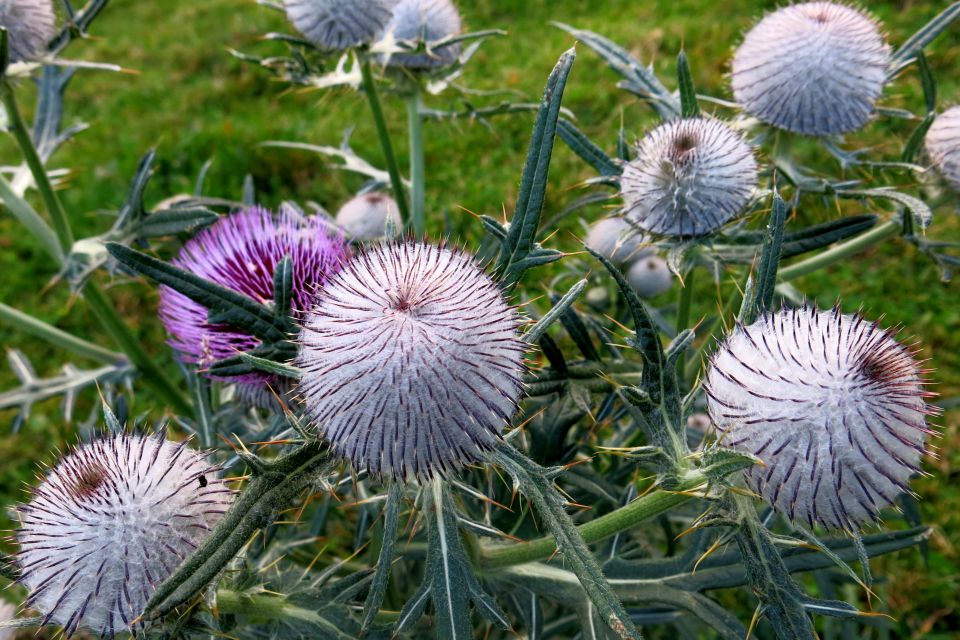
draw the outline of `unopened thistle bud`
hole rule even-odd
[[[955,189],[960,190],[960,106],[954,106],[941,114],[936,118],[928,131],[925,140],[925,146],[930,159],[950,185]]]
[[[0,623],[7,622],[14,620],[16,616],[16,608],[11,604],[0,598]],[[12,629],[0,629],[0,640],[13,640],[16,630],[11,628]]]
[[[807,2],[783,7],[765,17],[749,32],[735,54],[732,67],[732,85],[735,98],[746,112],[776,127],[808,135],[833,135],[857,130],[867,122],[884,87],[891,59],[890,50],[876,22],[855,8],[832,2]]]
[[[51,0],[0,0],[0,27],[6,29],[8,36],[8,55],[11,63],[33,60],[43,55],[46,46],[56,33],[55,14]]]
[[[339,51],[373,42],[391,18],[390,6],[394,0],[283,0],[288,18],[295,28],[308,40],[321,49]]]
[[[744,209],[757,182],[757,164],[750,146],[740,135],[718,120],[706,118],[690,118],[677,120],[660,125],[638,143],[636,159],[625,164],[621,180],[621,194],[624,200],[623,213],[630,222],[651,233],[668,236],[700,236],[719,229]]]
[[[346,203],[338,212],[336,216],[336,222],[344,231],[350,240],[363,242],[384,239],[389,234],[395,236],[402,230],[403,222],[400,216],[397,202],[391,197],[382,193],[368,193],[357,196]]]
[[[934,412],[926,403],[923,374],[912,350],[898,342],[891,331],[884,330],[858,316],[805,308],[768,314],[750,326],[738,326],[713,357],[706,383],[709,412],[721,435],[720,444],[755,455],[766,464],[746,471],[747,485],[792,521],[851,531],[878,517],[880,509],[891,504],[899,493],[908,491],[909,478],[919,470],[928,434],[925,417]]]
[[[354,259],[322,290],[312,311],[305,318],[297,364],[303,371],[300,388],[310,418],[332,447],[356,466],[389,477],[424,480],[477,460],[497,443],[502,428],[511,421],[522,391],[524,345],[518,337],[519,314],[506,303],[497,284],[479,269],[470,255],[448,248],[412,242],[376,245]]]
[[[204,456],[181,443],[168,442],[163,436],[118,434],[78,446],[48,471],[27,505],[20,508],[21,525],[16,534],[21,581],[30,591],[26,606],[43,612],[45,622],[62,626],[69,637],[81,626],[107,638],[132,627],[154,590],[194,550],[231,505],[232,492]]]
[[[648,256],[638,260],[632,264],[625,274],[629,284],[640,297],[651,298],[672,289],[674,278],[665,260],[657,256]]]
[[[617,264],[623,264],[650,255],[652,248],[648,247],[646,238],[621,217],[604,218],[591,226],[584,244],[590,249]]]
[[[323,221],[313,217],[307,218],[289,208],[277,216],[264,209],[252,207],[221,219],[186,243],[173,264],[191,273],[248,296],[263,304],[274,304],[274,275],[277,264],[287,256],[291,258],[293,269],[292,313],[296,316],[309,308],[317,289],[339,270],[348,253],[344,239],[331,233]],[[259,346],[261,341],[240,328],[209,324],[207,309],[173,289],[165,286],[160,289],[159,317],[170,335],[169,343],[186,362],[205,366]],[[264,373],[238,377],[235,381],[265,384],[273,379]]]
[[[450,0],[400,0],[393,9],[393,16],[386,29],[387,33],[392,33],[394,39],[401,42],[424,42],[429,50],[424,53],[395,53],[390,57],[389,64],[412,69],[430,69],[448,66],[457,60],[461,50],[460,44],[455,44],[431,50],[431,45],[460,33],[462,29],[462,21],[459,11]]]

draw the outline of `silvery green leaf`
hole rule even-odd
[[[175,235],[183,233],[193,233],[202,228],[211,225],[219,219],[218,214],[206,208],[173,208],[165,210],[156,211],[148,215],[133,228],[132,233],[138,239],[144,239]]]
[[[386,591],[392,565],[400,508],[403,497],[403,486],[399,483],[391,483],[388,490],[387,501],[384,510],[384,525],[381,546],[373,579],[364,606],[364,611],[362,627],[364,631],[372,627],[376,615],[381,608]]]
[[[786,216],[786,205],[776,190],[773,196],[773,204],[770,221],[767,227],[767,237],[760,255],[760,262],[755,276],[754,287],[744,298],[739,318],[744,324],[750,324],[763,313],[771,308],[777,282],[777,273],[781,258]]]
[[[269,141],[260,144],[266,147],[284,148],[307,151],[339,159],[342,164],[335,164],[330,166],[343,170],[360,174],[389,185],[390,180],[388,172],[375,167],[355,153],[346,141],[340,148],[328,146],[307,144],[308,143],[277,141]]]
[[[564,118],[558,122],[557,134],[570,148],[575,153],[594,168],[600,175],[613,177],[621,175],[622,170],[620,166],[575,126],[572,122]]]
[[[554,302],[554,306],[522,337],[529,344],[533,344],[539,341],[548,328],[569,309],[574,302],[579,298],[587,284],[587,280],[583,279],[578,282],[560,299]]]
[[[946,8],[912,36],[897,50],[892,59],[889,74],[891,78],[895,76],[906,67],[931,43],[944,31],[948,28],[953,21],[960,17],[960,2],[954,2]]]
[[[906,208],[912,215],[916,224],[923,230],[927,229],[933,220],[933,212],[927,204],[918,198],[895,190],[891,187],[880,187],[876,188],[858,190],[852,189],[838,191],[838,197],[847,198],[861,198],[889,200]]]
[[[677,68],[682,117],[687,118],[699,117],[700,113],[696,92],[688,59],[684,51],[681,50],[677,59]]]

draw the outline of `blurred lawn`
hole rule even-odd
[[[139,72],[135,75],[82,71],[69,91],[66,122],[84,121],[93,125],[53,159],[53,166],[72,170],[62,195],[79,235],[101,232],[122,203],[139,157],[150,148],[158,148],[157,170],[148,193],[149,202],[190,190],[204,162],[214,160],[206,182],[206,194],[238,198],[245,173],[253,175],[262,203],[273,206],[285,199],[316,202],[333,209],[362,184],[358,177],[329,170],[318,156],[257,146],[264,140],[293,140],[336,145],[347,128],[356,126],[351,140],[357,152],[379,164],[381,157],[362,97],[350,91],[311,92],[292,90],[229,55],[227,48],[259,53],[282,52],[276,44],[257,41],[267,31],[287,31],[281,15],[247,0],[113,0],[94,27],[91,40],[70,48],[69,57],[115,62]],[[731,51],[745,28],[776,2],[687,0],[640,2],[620,0],[465,0],[460,3],[470,28],[506,27],[511,35],[485,44],[461,81],[482,91],[506,90],[535,101],[555,60],[573,40],[547,23],[556,20],[605,34],[653,65],[671,87],[676,53],[686,47],[700,91],[728,98],[725,75]],[[936,267],[903,243],[893,242],[798,283],[810,297],[828,306],[841,296],[846,310],[862,306],[870,316],[884,315],[886,324],[902,324],[923,342],[924,353],[932,358],[944,398],[960,396],[960,311],[956,285],[941,284]],[[917,482],[925,517],[935,526],[928,570],[915,550],[879,563],[895,584],[882,589],[906,636],[947,638],[960,624],[956,594],[960,592],[960,489],[956,481],[960,465],[958,412],[946,416],[940,459],[928,464],[934,478]],[[478,226],[464,210],[495,215],[513,204],[532,117],[523,115],[494,120],[492,129],[464,121],[427,124],[428,212],[450,212],[457,229],[478,236]],[[39,291],[55,275],[33,241],[4,213],[0,218],[0,299],[105,344],[105,336],[89,333],[92,322],[82,303],[69,300],[62,285]],[[637,136],[652,122],[648,108],[615,88],[617,76],[582,45],[564,103],[592,138],[611,148],[621,121]],[[48,459],[51,447],[72,439],[53,404],[37,410],[18,437],[6,436],[12,414],[0,415],[0,503],[19,497],[16,483],[30,480],[36,458]],[[124,285],[112,293],[153,354],[173,368],[155,319],[155,291]],[[941,2],[870,2],[897,44],[934,15]],[[934,44],[929,58],[941,84],[941,106],[959,101],[960,27]],[[576,197],[573,188],[591,172],[561,144],[553,166],[547,216]],[[56,372],[64,355],[0,325],[0,342],[28,353],[41,375]],[[856,146],[876,145],[887,158],[895,157],[911,123],[881,123],[850,143]],[[888,90],[884,104],[920,110],[918,82],[912,71]],[[960,240],[960,228],[953,206],[939,210],[932,237]],[[403,105],[387,98],[399,153],[405,153]],[[458,108],[460,98],[452,92],[430,100],[433,108]],[[12,144],[0,140],[0,165],[16,162]],[[814,203],[797,214],[806,220],[823,214]],[[141,394],[134,406],[135,413],[154,406]],[[13,377],[0,372],[0,389],[12,386]],[[501,97],[470,97],[475,104],[501,101]],[[713,305],[708,297],[697,310],[705,314]],[[573,248],[568,233],[556,241]],[[81,415],[93,405],[88,397]]]

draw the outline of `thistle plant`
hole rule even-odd
[[[361,242],[374,241],[395,235],[400,232],[403,227],[403,222],[399,215],[399,208],[396,201],[388,195],[380,192],[372,192],[358,195],[343,205],[336,215],[336,223],[352,241]]]

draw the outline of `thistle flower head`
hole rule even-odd
[[[927,133],[925,140],[925,146],[928,154],[936,167],[953,188],[960,190],[960,106],[954,106],[941,114],[936,118]]]
[[[879,509],[892,503],[898,493],[908,491],[909,476],[918,471],[928,433],[924,418],[933,411],[925,403],[923,374],[911,350],[897,341],[891,333],[857,316],[806,308],[768,314],[750,326],[739,326],[714,355],[707,378],[708,410],[722,437],[721,444],[752,454],[766,463],[745,473],[748,485],[774,507],[793,521],[849,530],[878,517]]]
[[[523,345],[516,334],[521,317],[505,302],[497,285],[465,253],[424,243],[404,242],[374,246],[354,259],[324,288],[304,322],[297,365],[303,369],[300,388],[309,416],[334,449],[360,467],[365,467],[373,474],[423,480],[477,460],[482,452],[494,446],[504,425],[510,421],[522,391]]]
[[[423,42],[429,45],[459,34],[462,29],[462,20],[458,10],[451,0],[401,0],[394,6],[392,18],[386,29],[398,41],[410,41]],[[454,62],[460,54],[461,48],[458,43],[424,53],[398,53],[391,56],[389,64],[412,69],[430,69],[448,66]]]
[[[388,228],[392,228],[394,236],[402,229],[403,222],[400,216],[398,205],[392,197],[383,193],[367,193],[358,196],[347,202],[338,212],[336,216],[336,221],[350,239],[356,241],[371,241],[383,239],[387,236]]]
[[[732,68],[732,85],[735,99],[750,114],[774,126],[806,135],[831,135],[853,131],[862,127],[870,117],[886,82],[891,53],[876,22],[855,8],[832,2],[817,1],[789,5],[769,14],[748,32],[734,57]]]
[[[650,255],[637,260],[630,266],[625,275],[629,284],[640,297],[651,298],[672,289],[674,278],[665,260],[657,256]]]
[[[13,63],[32,60],[42,55],[47,44],[56,35],[55,14],[51,0],[0,0],[0,26],[8,31],[8,47],[9,61]]]
[[[591,226],[584,244],[590,249],[617,264],[621,264],[650,255],[653,250],[646,245],[647,239],[633,228],[626,220],[620,217],[611,217],[600,220]]]
[[[20,508],[22,525],[16,534],[21,581],[30,591],[27,606],[45,613],[45,622],[62,626],[69,637],[81,626],[107,637],[131,627],[156,587],[167,578],[192,551],[227,510],[233,494],[204,456],[181,443],[168,442],[163,436],[118,434],[78,446],[55,465],[34,491],[30,503]]]
[[[258,207],[252,207],[222,218],[188,242],[173,263],[178,267],[266,304],[272,304],[274,299],[273,279],[276,266],[288,255],[291,259],[293,268],[293,314],[299,314],[308,308],[317,289],[338,271],[348,252],[344,239],[330,233],[321,219],[304,217],[292,209],[286,209],[278,216]],[[184,361],[204,366],[258,346],[261,341],[239,329],[208,323],[208,309],[166,286],[160,288],[159,315],[170,336],[170,345],[179,352]],[[238,381],[263,383],[270,380],[266,375],[251,374]]]
[[[757,181],[757,164],[750,147],[742,137],[720,121],[706,118],[690,118],[677,120],[660,125],[638,143],[636,159],[625,164],[621,180],[621,194],[624,200],[624,214],[629,221],[648,232],[668,236],[697,236],[709,233],[721,227],[741,212],[748,202]]]
[[[394,0],[284,0],[284,5],[289,21],[305,38],[320,48],[327,50],[340,51],[374,41],[389,21],[391,15],[390,6]]]

